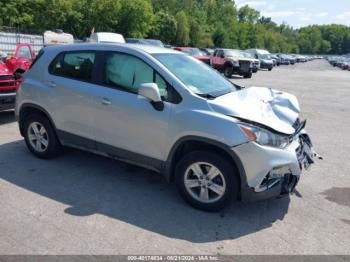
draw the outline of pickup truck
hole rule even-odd
[[[35,58],[35,54],[32,49],[31,45],[27,43],[20,43],[16,45],[14,54],[10,58],[2,57],[0,64],[0,111],[8,110],[14,108],[15,104],[16,93],[21,82],[21,78],[17,72],[24,72],[28,70],[32,63]]]
[[[231,78],[233,74],[241,75],[245,78],[251,78],[253,69],[253,61],[243,55],[242,51],[234,49],[216,49],[210,61],[211,66],[215,69],[219,71],[224,73],[227,78]]]

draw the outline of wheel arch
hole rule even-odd
[[[239,191],[239,195],[241,195],[241,189],[246,183],[246,176],[244,168],[242,163],[239,158],[230,147],[220,142],[210,139],[201,137],[193,136],[187,136],[179,139],[173,146],[170,152],[166,161],[164,171],[166,179],[170,182],[174,180],[174,173],[177,162],[187,153],[197,150],[207,150],[211,152],[215,152],[221,155],[231,163],[235,169],[240,185]]]
[[[49,113],[42,107],[38,105],[29,103],[24,103],[20,108],[18,115],[18,120],[20,132],[21,135],[24,136],[24,120],[30,115],[35,113],[38,114],[42,115],[47,118],[54,129],[55,133],[56,131],[56,127]]]
[[[228,67],[233,67],[233,62],[231,61],[226,61],[224,64],[224,68],[230,66]]]

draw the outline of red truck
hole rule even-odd
[[[15,102],[16,93],[21,82],[21,78],[18,73],[27,71],[35,58],[35,54],[32,49],[31,45],[27,43],[20,43],[16,45],[14,55],[9,58],[5,57],[2,57],[0,63],[0,111],[2,111],[14,108]]]
[[[231,78],[233,74],[236,74],[244,77],[245,78],[251,78],[252,76],[254,60],[250,58],[245,57],[245,56],[241,50],[231,49],[216,49],[211,59],[211,66],[215,69],[219,71],[224,73],[227,78]]]
[[[210,65],[210,56],[209,56],[200,50],[200,49],[192,47],[175,47],[174,50],[180,51],[185,53],[209,65]]]

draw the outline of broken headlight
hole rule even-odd
[[[288,146],[290,140],[288,136],[275,133],[272,132],[266,129],[256,126],[244,123],[239,123],[239,125],[241,129],[249,139],[261,145],[274,147],[283,149],[284,148]]]

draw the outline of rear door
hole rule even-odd
[[[93,84],[93,74],[96,55],[96,51],[75,51],[71,52],[64,52],[58,55],[49,66],[49,72],[46,84],[51,93],[49,103],[45,107],[50,108],[50,112],[57,128],[60,136],[66,143],[82,146],[88,148],[95,148],[95,144],[93,141],[94,110],[93,106],[94,101],[93,97],[97,90],[99,89],[97,85]]]

